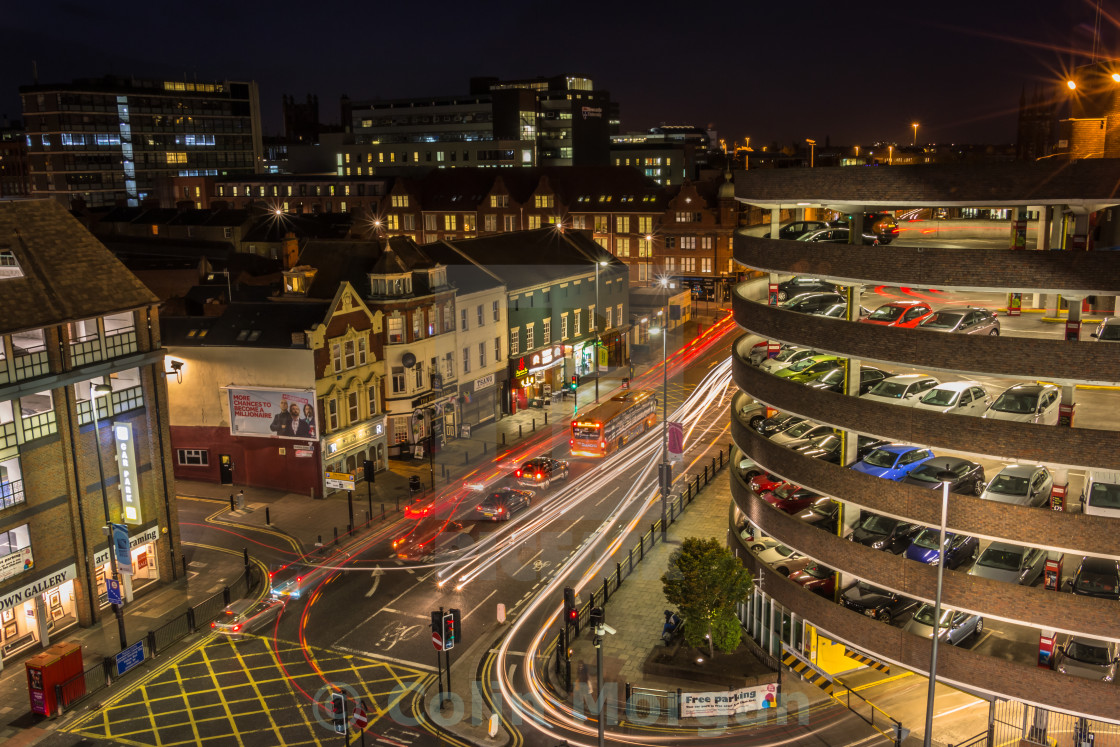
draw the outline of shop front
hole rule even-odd
[[[322,443],[323,469],[329,472],[362,473],[365,460],[372,460],[376,472],[387,468],[388,438],[385,415],[381,414],[324,438]]]
[[[551,401],[552,393],[561,391],[564,384],[565,358],[565,346],[556,345],[510,360],[511,413],[530,407],[542,407]]]
[[[75,602],[74,583],[77,573],[76,564],[70,564],[62,568],[36,577],[0,597],[0,669],[3,661],[39,645],[49,645],[50,637],[77,623],[77,614]]]
[[[470,429],[495,420],[498,416],[500,377],[498,373],[490,373],[459,386],[460,428],[460,437],[470,437]]]
[[[121,590],[126,601],[132,601],[134,593],[159,580],[158,556],[155,548],[160,536],[160,528],[157,524],[129,537],[132,574],[121,574]],[[95,553],[93,570],[98,596],[99,606],[103,609],[109,606],[106,579],[112,577],[110,549],[106,548]]]

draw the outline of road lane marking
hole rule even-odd
[[[523,564],[516,570],[510,575],[515,576],[521,571],[525,569],[529,564],[543,553],[543,549],[539,550]]]
[[[429,665],[416,662],[409,660],[385,656],[381,654],[344,646],[332,646],[333,649],[351,654],[364,656],[371,659],[378,661],[393,663],[415,668],[428,672],[437,672],[436,668]]]
[[[497,589],[494,589],[483,599],[479,602],[470,610],[466,614],[462,616],[462,620],[464,620],[470,616],[475,611],[481,607],[488,600],[497,593]]]

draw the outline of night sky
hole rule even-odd
[[[662,123],[713,125],[729,143],[750,136],[752,147],[815,138],[819,144],[909,143],[918,121],[920,142],[1014,142],[1019,92],[1041,86],[1055,96],[1064,70],[1090,61],[1096,5],[1080,0],[945,0],[939,3],[863,2],[635,2],[570,0],[546,2],[289,2],[99,3],[45,0],[6,7],[1,22],[5,42],[0,49],[0,113],[20,117],[18,86],[32,83],[32,60],[43,84],[111,74],[180,79],[258,80],[266,135],[280,134],[280,95],[318,93],[322,121],[338,122],[338,96],[365,99],[466,93],[472,74],[516,78],[571,73],[587,75],[621,105],[622,131],[638,131]],[[1120,0],[1103,2],[1101,57],[1116,55]]]

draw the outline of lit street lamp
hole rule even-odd
[[[932,637],[931,660],[929,675],[925,721],[925,729],[923,741],[925,747],[931,747],[933,711],[935,694],[938,647],[940,632],[942,590],[945,561],[945,541],[950,484],[957,476],[947,468],[935,476],[942,482],[942,502],[939,535],[936,590]]]
[[[650,334],[660,333],[663,344],[663,367],[662,418],[663,428],[662,460],[659,472],[661,494],[661,524],[662,538],[665,539],[667,528],[667,508],[668,494],[671,486],[670,469],[668,458],[667,405],[667,336],[669,289],[669,281],[667,277],[661,279],[660,284],[665,289],[665,309],[657,311],[661,321],[659,328],[650,328]]]
[[[805,142],[809,144],[811,149],[810,158],[810,168],[814,168],[814,157],[816,141],[813,139],[806,139]]]
[[[601,313],[599,297],[599,267],[608,265],[608,261],[597,261],[595,265],[595,299],[596,297],[595,311],[592,320],[595,330],[594,365],[595,363],[595,403],[599,404],[599,373],[600,375],[599,361],[600,333],[598,319]]]
[[[914,131],[914,135],[913,144],[916,146],[917,131],[919,126],[919,123],[914,123],[911,125]]]
[[[110,517],[99,431],[98,405],[97,401],[100,397],[111,394],[112,390],[111,385],[101,384],[92,384],[90,400],[93,417],[95,446],[103,505],[105,525],[109,539],[111,574],[112,580],[119,583],[120,579],[116,555],[116,551]],[[127,647],[125,625],[121,605],[115,603],[111,605],[117,619],[121,650]]]

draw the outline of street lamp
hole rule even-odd
[[[120,579],[116,555],[116,551],[110,519],[109,505],[105,483],[105,478],[99,431],[98,404],[96,399],[112,393],[111,385],[101,384],[92,384],[90,400],[93,417],[95,445],[102,498],[105,524],[109,540],[111,573],[112,580],[119,584]],[[112,607],[117,619],[121,650],[127,647],[125,625],[121,605],[113,603]]]
[[[925,718],[924,747],[931,747],[938,650],[938,646],[941,629],[940,625],[943,577],[945,562],[945,541],[950,484],[957,476],[947,467],[935,476],[942,484],[942,502],[938,549],[937,577],[930,666],[927,697],[927,705]]]
[[[811,149],[810,166],[812,169],[814,166],[814,156],[816,141],[813,139],[806,139],[805,142],[809,144]]]
[[[665,309],[657,311],[661,319],[659,330],[650,329],[651,334],[660,332],[663,344],[663,355],[662,432],[663,437],[661,466],[659,472],[659,478],[661,493],[661,521],[662,539],[665,540],[667,529],[667,508],[668,494],[671,486],[669,476],[667,420],[667,334],[669,291],[669,281],[667,277],[660,280],[660,284],[665,291]]]
[[[914,135],[913,144],[916,146],[917,131],[920,124],[915,122],[911,125],[914,131]]]
[[[889,165],[893,165],[893,145],[889,145],[888,147],[889,155]]]
[[[598,319],[601,312],[599,297],[599,267],[608,265],[608,261],[597,261],[595,265],[595,299],[596,297],[595,311],[592,320],[595,330],[594,362],[595,366],[595,403],[599,404],[599,357],[600,333]]]

